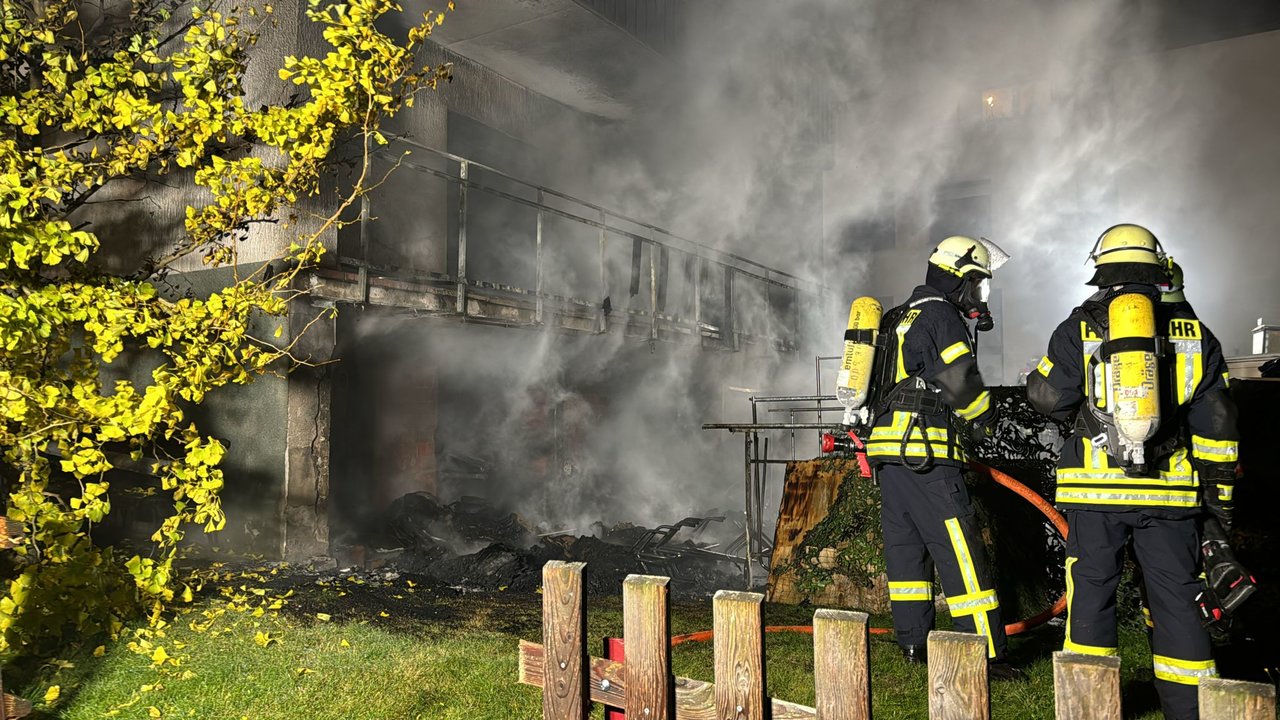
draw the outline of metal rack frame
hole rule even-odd
[[[821,422],[822,411],[840,411],[840,405],[823,406],[824,402],[835,402],[836,396],[817,394],[793,396],[750,396],[752,422],[746,423],[709,423],[702,426],[704,430],[725,430],[731,433],[742,433],[744,437],[745,523],[744,551],[745,555],[745,578],[747,589],[751,589],[755,583],[754,566],[758,561],[767,574],[769,558],[772,552],[772,542],[765,537],[763,518],[768,465],[785,464],[795,460],[795,430],[838,430],[838,423]],[[791,431],[791,460],[769,458],[769,437],[761,438],[761,432]],[[816,403],[812,406],[769,408],[768,412],[790,412],[794,418],[791,422],[772,423],[759,421],[759,406],[784,403]],[[818,414],[818,422],[794,422],[796,412],[814,412]],[[822,361],[827,358],[818,357],[816,363],[819,368]],[[819,369],[819,387],[821,382]]]

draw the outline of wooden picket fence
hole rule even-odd
[[[814,616],[815,708],[767,697],[761,594],[721,591],[714,597],[714,684],[672,676],[667,577],[632,575],[623,584],[625,663],[589,656],[582,563],[551,561],[543,569],[543,645],[520,641],[519,682],[542,688],[543,720],[585,720],[592,702],[625,709],[626,716],[638,720],[870,720],[871,710],[868,621],[866,613],[821,609]],[[978,635],[934,631],[928,638],[928,717],[932,720],[987,720],[990,716],[985,640]],[[1054,653],[1054,689],[1057,720],[1121,720],[1120,658]],[[1271,685],[1214,679],[1201,682],[1200,695],[1201,720],[1276,720],[1275,688]]]

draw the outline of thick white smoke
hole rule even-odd
[[[1085,256],[1100,231],[1117,222],[1147,223],[1187,269],[1188,296],[1233,355],[1248,351],[1248,327],[1257,316],[1280,319],[1280,290],[1270,276],[1280,260],[1280,244],[1270,238],[1280,214],[1270,189],[1280,174],[1280,149],[1269,139],[1280,114],[1280,88],[1259,70],[1280,63],[1280,36],[1273,32],[1170,50],[1163,5],[1107,0],[1077,3],[976,0],[942,3],[919,0],[737,0],[691,4],[682,47],[643,79],[644,93],[623,122],[548,125],[526,141],[548,184],[706,243],[824,283],[828,291],[803,307],[804,351],[749,357],[660,344],[652,353],[643,341],[615,334],[577,337],[502,329],[414,330],[405,345],[437,365],[441,385],[472,386],[477,430],[488,427],[514,464],[529,448],[517,437],[559,426],[582,436],[569,443],[581,449],[556,484],[531,487],[526,477],[494,478],[491,486],[454,489],[508,498],[538,519],[582,528],[591,520],[669,522],[696,508],[741,506],[741,440],[700,431],[703,421],[746,419],[745,392],[799,394],[813,392],[813,356],[835,354],[848,301],[860,293],[902,299],[921,279],[935,232],[988,234],[1015,256],[995,281],[1002,294],[1004,373],[989,383],[1011,382],[1030,357],[1039,355],[1054,325],[1087,294]],[[564,230],[589,254],[548,271],[547,284],[563,294],[595,299],[599,288],[590,251],[595,230]],[[648,297],[628,298],[629,240],[610,239],[612,306],[645,305]],[[770,316],[760,291],[742,284],[741,320],[765,331],[796,328],[794,316]],[[979,219],[949,214],[948,200],[987,195]],[[519,419],[551,409],[569,415],[529,430]],[[461,422],[459,411],[440,408],[439,417]],[[459,453],[478,452],[444,433]],[[673,281],[671,306],[684,303]],[[799,453],[811,454],[808,435]]]

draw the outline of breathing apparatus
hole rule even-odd
[[[865,425],[870,421],[868,407],[877,341],[883,310],[880,302],[870,297],[859,297],[851,305],[844,341],[841,367],[837,376],[837,400],[846,408],[842,424],[846,426]]]
[[[1160,390],[1159,359],[1162,355],[1162,339],[1156,336],[1154,290],[1169,281],[1167,258],[1156,237],[1140,225],[1120,224],[1107,229],[1100,235],[1088,257],[1095,263],[1095,274],[1089,283],[1106,287],[1131,284],[1151,286],[1152,291],[1125,292],[1112,298],[1104,307],[1098,295],[1080,307],[1095,337],[1089,359],[1090,379],[1086,382],[1087,412],[1081,412],[1081,420],[1093,446],[1107,453],[1131,476],[1147,476],[1150,461],[1158,460],[1164,450],[1158,448],[1149,459],[1147,444],[1160,428]]]
[[[976,331],[988,331],[994,328],[994,322],[988,305],[992,272],[1008,261],[1011,257],[993,242],[985,238],[974,238],[966,236],[951,236],[941,241],[929,258],[929,266],[926,282],[940,291],[968,318],[977,321],[975,327]]]

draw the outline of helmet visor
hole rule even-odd
[[[992,241],[984,237],[979,237],[978,241],[983,244],[989,254],[990,271],[994,272],[1010,260],[1011,256],[996,244]]]

